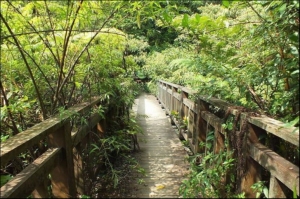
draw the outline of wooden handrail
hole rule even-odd
[[[61,116],[57,115],[46,120],[12,137],[5,142],[1,144],[1,151],[0,155],[1,161],[1,166],[6,165],[8,161],[12,160],[14,158],[18,155],[26,150],[36,144],[44,138],[50,133],[55,131],[65,125],[72,116],[77,113],[82,114],[98,103],[100,102],[100,98],[96,98],[90,103],[85,102],[68,109],[68,113],[69,112],[74,114],[69,115],[65,115]]]
[[[51,171],[55,166],[61,157],[62,156],[62,152],[61,148],[57,148],[53,149],[49,149],[38,158],[32,163],[29,165],[22,171],[18,174],[11,180],[3,186],[1,188],[1,198],[17,198],[26,196],[30,195],[37,185],[41,183],[44,179],[44,177],[40,177],[45,175],[45,173],[50,173]]]
[[[254,193],[250,186],[254,183],[258,181],[260,174],[260,165],[270,172],[269,191],[269,197],[285,197],[285,192],[282,187],[282,184],[292,191],[296,190],[297,195],[299,196],[299,165],[295,165],[268,148],[259,142],[259,136],[263,133],[270,133],[291,144],[299,147],[299,129],[295,127],[286,127],[284,123],[263,115],[259,116],[252,116],[245,112],[241,112],[234,105],[220,99],[199,94],[195,100],[189,99],[191,95],[197,94],[196,91],[185,87],[161,80],[158,80],[158,87],[157,98],[162,105],[166,112],[171,118],[173,123],[175,123],[179,129],[179,134],[180,138],[184,139],[189,143],[191,150],[195,153],[200,152],[199,143],[205,141],[207,130],[206,126],[211,125],[217,133],[214,139],[219,139],[220,135],[226,131],[222,126],[224,119],[212,112],[209,107],[212,106],[222,110],[225,112],[229,110],[231,115],[236,115],[240,113],[240,129],[244,118],[248,119],[246,121],[249,128],[248,132],[248,146],[251,159],[249,167],[250,168],[247,172],[247,178],[243,178],[240,186],[242,191],[246,192],[246,197],[255,197]],[[188,124],[187,129],[182,129],[182,120],[188,117]],[[214,146],[217,152],[221,148],[225,147],[222,139],[218,146]],[[179,118],[172,115],[172,111],[179,113]]]
[[[89,103],[88,101],[72,107],[67,110],[68,114],[62,115],[57,115],[46,120],[12,137],[3,143],[1,143],[1,151],[0,155],[1,161],[1,167],[6,166],[11,160],[15,159],[18,155],[37,144],[42,140],[47,139],[48,146],[48,150],[42,154],[8,182],[1,187],[0,196],[2,198],[12,198],[25,197],[33,193],[37,197],[48,197],[48,187],[44,183],[48,175],[51,174],[52,193],[54,197],[67,198],[76,196],[76,188],[75,178],[80,178],[83,176],[74,176],[73,149],[86,138],[89,131],[98,124],[101,118],[98,113],[90,114],[87,125],[83,125],[75,132],[71,132],[70,123],[71,119],[75,114],[83,115],[90,112],[92,108],[99,105],[101,100],[99,98],[92,98]],[[77,159],[76,161],[82,161]]]
[[[299,129],[295,127],[286,127],[284,123],[266,116],[262,115],[261,117],[250,116],[248,122],[249,122],[269,132],[295,145],[295,146],[299,146]],[[206,95],[200,95],[199,98],[200,99],[210,104],[218,107],[224,110],[226,110],[231,107],[234,107],[235,105],[229,103],[223,100],[213,97],[209,97]],[[165,81],[160,80],[158,81],[167,85],[173,86],[177,88],[181,88],[181,89],[189,94],[193,94],[197,93],[196,91],[188,88],[182,87],[182,86],[171,83],[169,83]],[[237,109],[233,108],[231,112],[234,116],[238,111]],[[192,106],[196,106],[195,102],[192,102]],[[184,104],[188,106],[186,103]]]

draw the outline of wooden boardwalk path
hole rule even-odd
[[[143,130],[143,135],[138,135],[140,149],[135,155],[140,165],[145,169],[146,175],[144,176],[136,172],[133,177],[134,185],[131,186],[135,188],[131,193],[133,198],[179,198],[179,186],[188,173],[189,171],[189,165],[186,158],[188,156],[183,146],[164,111],[156,98],[152,95],[142,94],[135,102],[133,109],[137,114],[143,116],[136,119]],[[143,117],[145,115],[148,117]]]

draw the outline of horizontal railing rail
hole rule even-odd
[[[208,126],[212,127],[215,131],[214,150],[218,151],[223,148],[225,139],[224,132],[226,132],[222,125],[226,119],[226,113],[228,110],[233,117],[239,115],[240,117],[238,123],[240,132],[246,118],[247,132],[247,142],[249,150],[249,161],[247,167],[248,169],[246,175],[241,181],[240,187],[245,193],[247,197],[255,197],[253,190],[251,189],[251,185],[260,180],[261,172],[263,167],[269,174],[269,197],[286,197],[288,190],[294,192],[299,196],[299,165],[294,164],[274,151],[270,149],[260,142],[260,136],[270,134],[274,135],[277,139],[281,139],[294,146],[299,148],[299,129],[294,127],[288,127],[283,123],[279,121],[263,115],[257,115],[246,111],[240,107],[231,104],[223,100],[203,95],[191,89],[161,80],[158,81],[157,98],[165,110],[170,117],[172,122],[178,127],[180,138],[187,141],[193,153],[201,152],[199,145],[200,142],[204,142],[208,133]],[[186,119],[186,128],[183,124]]]
[[[100,98],[94,98],[89,102],[85,102],[70,108],[66,111],[70,114],[63,114],[52,117],[10,138],[1,144],[1,151],[0,155],[1,161],[1,167],[3,168],[10,162],[22,153],[38,144],[45,139],[48,146],[45,151],[31,163],[26,166],[21,172],[17,174],[9,181],[1,187],[0,198],[13,198],[26,197],[32,194],[33,198],[45,198],[50,197],[48,189],[51,184],[52,195],[57,198],[65,198],[76,197],[79,193],[83,194],[82,160],[80,154],[80,144],[88,142],[89,138],[88,134],[102,119],[98,113],[91,112],[92,108],[100,105]],[[78,113],[81,117],[88,115],[87,122],[81,125],[80,128],[73,132],[71,126],[71,118]],[[50,183],[48,177],[50,173]]]

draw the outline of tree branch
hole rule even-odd
[[[22,48],[22,50],[33,62],[41,73],[49,87],[53,92],[54,94],[54,89],[52,88],[50,83],[48,79],[42,70],[39,65],[35,60],[26,50]],[[8,40],[10,43],[14,44],[13,42]]]
[[[252,97],[253,98],[255,103],[263,110],[265,110],[264,104],[260,97],[258,96],[257,95],[254,90],[250,85],[248,85],[248,89]]]
[[[90,45],[91,43],[100,32],[101,30],[108,22],[113,16],[117,10],[114,10],[103,23],[101,27],[100,27],[98,31],[96,31],[96,32],[85,46],[79,54],[77,58],[76,58],[67,75],[63,81],[57,92],[58,94],[62,89],[63,87],[66,83],[71,74],[75,67],[77,63],[80,58]],[[57,99],[55,99],[54,103],[57,103]]]
[[[34,33],[38,34],[39,38],[42,40],[45,45],[49,50],[57,64],[59,65],[59,61],[57,57],[56,57],[54,53],[50,47],[50,45],[46,45],[50,43],[49,42],[46,37],[45,40],[43,36],[42,38],[42,35],[39,34],[39,30],[38,32],[35,27],[28,21],[26,19],[27,24],[29,24],[29,26],[34,30],[33,34]],[[24,18],[25,18],[19,10],[20,9],[17,9],[14,5],[13,6],[11,2],[7,0],[7,1],[15,10],[16,11]],[[10,34],[11,37],[15,37],[13,33],[10,32],[11,36]]]
[[[51,30],[52,34],[55,44],[56,47],[57,45],[56,37],[55,35],[53,29],[54,31],[54,26],[52,20],[51,16],[50,18],[50,13],[47,2],[48,1],[44,0],[46,8],[47,14],[48,14],[48,18],[52,31]],[[60,57],[59,52],[57,47],[56,52],[57,56],[57,60],[60,60]]]
[[[19,133],[19,131],[15,123],[12,113],[11,114],[10,108],[7,108],[8,114],[13,126],[12,127],[8,125],[13,131],[13,135],[15,135]],[[1,78],[0,80],[0,87],[2,94],[4,98],[5,103],[7,107],[9,106],[9,102],[8,100],[3,86],[2,83]]]
[[[77,8],[74,18],[72,22],[71,26],[70,26],[68,31],[66,31],[65,35],[63,51],[61,59],[59,66],[60,66],[60,71],[58,80],[57,84],[57,88],[54,97],[54,102],[52,107],[52,111],[54,110],[58,100],[60,91],[62,87],[61,86],[61,81],[63,84],[63,79],[62,81],[63,75],[63,70],[65,63],[66,56],[68,48],[68,44],[72,33],[74,24],[80,9],[82,6],[83,0],[81,0],[78,7]],[[66,27],[69,21],[68,19],[67,22]],[[69,11],[69,7],[68,5],[68,9]],[[70,14],[71,16],[71,11]]]
[[[246,2],[250,7],[256,14],[259,18],[260,18],[265,22],[266,22],[266,18],[265,20],[254,8],[251,4],[250,2],[246,1]]]
[[[12,35],[2,36],[2,39],[7,39],[14,36],[21,36],[33,34],[40,33],[58,32],[64,32],[68,30],[65,29],[53,29],[49,30],[43,30],[30,32],[20,33]],[[73,30],[73,32],[86,33],[94,33],[97,31],[93,30]],[[107,31],[99,31],[99,33],[106,33],[118,35],[122,36],[126,36],[126,35],[121,33],[111,32],[109,30]]]
[[[43,114],[44,120],[46,117],[46,112],[43,101],[42,100],[39,90],[35,81],[35,79],[26,58],[21,46],[19,43],[18,39],[15,37],[13,37],[13,39],[18,49],[21,54],[23,60],[28,71],[33,84],[37,95],[38,100],[40,104],[41,109]],[[0,13],[0,17],[10,33],[10,34],[14,34],[13,33],[9,25],[2,15],[2,13]]]

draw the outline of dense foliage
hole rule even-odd
[[[134,71],[141,68],[153,77],[152,84],[160,78],[197,89],[199,93],[218,97],[236,104],[259,110],[271,116],[284,121],[298,120],[299,102],[299,37],[298,33],[299,23],[299,1],[251,2],[238,1],[234,2],[223,1],[224,5],[217,2],[170,1],[170,3],[153,1],[141,2],[80,1],[68,2],[26,2],[8,1],[1,4],[1,89],[3,101],[6,105],[1,108],[2,130],[8,128],[15,134],[40,121],[56,113],[59,106],[69,107],[87,97],[102,94],[109,95],[111,86],[128,80]],[[35,118],[31,122],[26,118]]]
[[[169,18],[165,16],[163,20],[156,20],[158,25],[165,27],[163,21],[169,21],[169,26],[176,29],[179,36],[174,40],[174,44],[160,52],[153,52],[149,55],[145,65],[146,69],[155,75],[156,79],[160,78],[196,89],[199,93],[217,97],[248,108],[255,109],[285,122],[293,120],[295,125],[299,119],[299,44],[299,2],[295,1],[252,1],[248,2],[242,1],[237,1],[230,3],[224,0],[224,5],[216,4],[208,4],[198,7],[199,13],[181,14]]]
[[[110,117],[107,122],[106,136],[93,138],[96,145],[86,148],[85,155],[91,153],[85,161],[84,170],[87,174],[86,180],[88,185],[85,191],[88,195],[96,182],[95,176],[99,176],[112,180],[117,184],[121,180],[119,172],[112,161],[119,156],[126,157],[131,149],[130,147],[132,134],[137,133],[133,125],[128,123],[128,112],[138,91],[137,86],[133,81],[131,75],[138,66],[133,56],[127,56],[125,52],[131,48],[128,35],[122,31],[114,28],[117,22],[112,20],[114,15],[128,4],[123,2],[79,1],[1,1],[1,77],[0,81],[1,97],[1,142],[54,115],[69,114],[68,108],[83,101],[89,101],[95,96],[101,96],[102,104],[99,110],[103,116],[105,111]],[[1,168],[1,186],[23,169],[43,152],[40,147],[34,147],[18,156],[7,165]],[[74,117],[72,123],[86,124],[88,116]],[[108,173],[95,175],[99,168]],[[132,160],[125,157],[125,162]],[[41,144],[47,147],[47,142]]]
[[[155,93],[157,79],[161,79],[195,89],[199,94],[217,97],[260,112],[292,125],[299,125],[299,2],[295,0],[271,1],[193,1],[189,0],[167,1],[8,1],[1,1],[1,77],[0,81],[1,99],[1,142],[18,133],[80,102],[89,100],[94,96],[101,96],[108,110],[110,104],[131,106],[138,90],[133,78],[134,74],[145,74],[153,79],[147,85],[151,92]]]
[[[107,99],[115,95],[117,89],[130,85],[131,79],[129,75],[137,65],[131,57],[125,57],[124,53],[126,45],[127,35],[121,31],[116,29],[109,23],[114,14],[119,10],[122,4],[110,2],[85,2],[81,1],[67,2],[49,2],[43,1],[23,2],[1,2],[1,19],[2,23],[1,36],[1,91],[5,106],[1,107],[1,131],[10,132],[14,135],[40,121],[46,119],[57,112],[59,107],[68,107],[94,96],[102,96]]]

